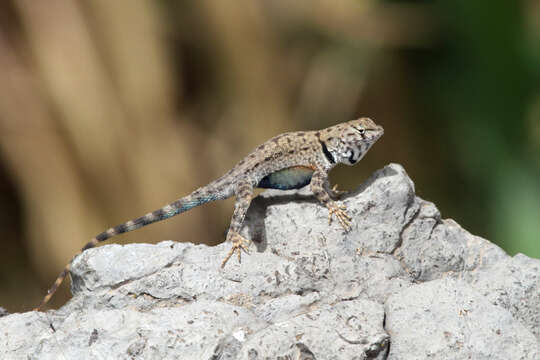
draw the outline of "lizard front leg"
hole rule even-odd
[[[312,176],[311,183],[311,190],[316,197],[322,204],[328,208],[329,214],[329,224],[331,224],[333,215],[335,215],[346,232],[351,231],[351,226],[350,224],[351,218],[346,212],[346,207],[337,203],[333,200],[331,198],[329,194],[329,185],[328,176],[326,172],[320,169],[316,169]]]
[[[324,188],[331,198],[335,200],[335,199],[339,199],[342,195],[347,193],[347,191],[338,190],[338,185],[336,184],[332,187],[329,181],[328,177],[326,177],[326,179],[324,183]]]
[[[248,181],[241,181],[238,185],[235,192],[236,198],[235,206],[228,233],[227,234],[227,240],[232,242],[232,247],[220,266],[223,268],[227,262],[236,251],[238,255],[238,261],[241,262],[241,251],[244,250],[247,254],[250,241],[241,236],[239,232],[241,228],[252,198],[253,187]]]

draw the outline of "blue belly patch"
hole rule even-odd
[[[313,173],[313,169],[301,166],[300,166],[283,169],[270,174],[259,181],[257,187],[262,188],[267,188],[283,190],[298,189],[304,187],[310,183]]]

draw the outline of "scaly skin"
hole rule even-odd
[[[347,215],[345,206],[339,204],[333,200],[340,193],[330,187],[328,172],[339,163],[353,166],[366,154],[369,149],[384,133],[383,128],[377,125],[369,118],[361,118],[316,131],[304,131],[281,134],[260,145],[224,175],[211,183],[196,190],[190,194],[143,216],[108,229],[95,237],[82,248],[79,254],[116,235],[131,231],[158,221],[164,220],[210,201],[220,200],[235,196],[236,200],[233,214],[226,239],[232,243],[232,247],[222,263],[222,268],[235,252],[240,262],[242,250],[247,252],[250,242],[239,234],[248,208],[250,204],[254,187],[271,188],[284,190],[300,188],[309,184],[314,195],[329,210],[329,223],[334,215],[346,232],[350,230],[351,218]],[[71,261],[60,274],[36,310],[38,310],[48,302],[69,272]]]

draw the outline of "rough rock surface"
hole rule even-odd
[[[0,317],[8,315],[10,313],[7,310],[2,307],[0,307]]]
[[[405,359],[540,359],[540,261],[521,255],[511,257],[488,241],[468,233],[452,220],[443,220],[434,205],[415,196],[414,185],[401,166],[392,164],[377,172],[355,191],[342,198],[353,218],[353,230],[345,234],[336,221],[328,227],[327,212],[305,192],[265,192],[255,200],[248,214],[244,234],[255,241],[250,256],[243,255],[241,264],[231,260],[224,270],[219,265],[230,244],[213,247],[168,241],[157,244],[109,245],[87,251],[74,260],[72,273],[74,298],[59,310],[45,313],[30,312],[0,317],[0,359]]]

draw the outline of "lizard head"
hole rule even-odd
[[[330,131],[325,134],[326,139],[322,139],[325,143],[329,151],[337,162],[349,165],[354,165],[365,155],[370,148],[384,133],[382,126],[376,125],[370,118],[364,117],[344,123],[328,128]]]

